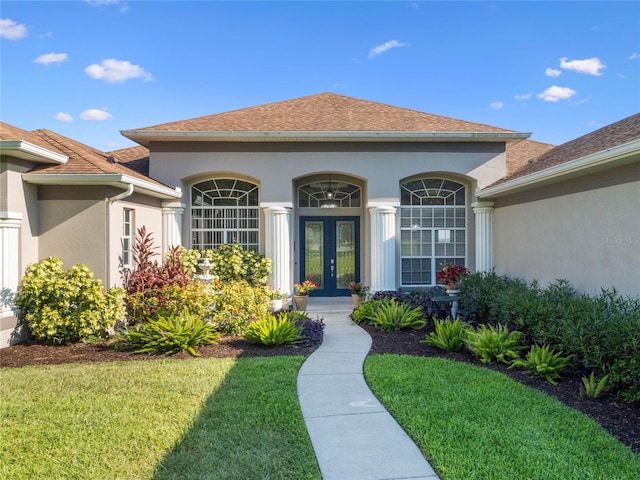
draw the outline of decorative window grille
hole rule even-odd
[[[330,177],[328,179],[307,184],[298,188],[298,207],[324,208],[338,208],[361,207],[361,190],[358,186],[344,182],[332,180]]]
[[[457,265],[465,265],[466,257],[466,191],[464,185],[449,180],[432,178],[423,178],[409,181],[401,185],[401,285],[406,286],[431,286],[436,284],[436,273],[441,270],[444,264]]]
[[[121,239],[122,247],[122,267],[131,267],[133,262],[132,257],[134,234],[134,217],[135,211],[132,209],[124,209],[123,210],[123,231]]]
[[[191,189],[191,247],[200,250],[212,249],[225,244],[241,244],[246,250],[259,251],[260,224],[259,203],[259,189],[257,185],[246,181],[230,178],[223,178],[209,180],[193,185]]]

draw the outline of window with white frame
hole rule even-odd
[[[436,284],[436,274],[445,264],[456,265],[465,265],[466,255],[466,191],[464,185],[450,180],[435,178],[422,178],[408,181],[401,185],[401,285],[406,286],[430,286]]]
[[[259,190],[258,185],[243,180],[230,178],[222,178],[209,180],[193,185],[191,189],[191,247],[200,251],[215,248],[225,244],[241,244],[246,250],[259,251]]]
[[[123,228],[121,240],[122,248],[122,267],[131,267],[133,262],[132,256],[134,236],[134,218],[135,210],[125,208],[123,211]]]

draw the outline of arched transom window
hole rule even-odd
[[[465,186],[454,181],[434,178],[424,178],[409,181],[401,185],[401,285],[406,286],[428,286],[436,284],[436,272],[442,269],[443,264],[464,265],[466,257],[466,203]]]
[[[334,180],[330,177],[326,179],[310,183],[299,187],[298,192],[298,207],[324,208],[338,208],[361,207],[361,189],[356,185],[341,181]]]
[[[193,185],[191,189],[191,247],[200,250],[211,249],[224,244],[239,244],[249,250],[259,252],[259,189],[257,185],[250,182],[231,178],[220,178],[206,181]]]

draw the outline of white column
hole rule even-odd
[[[162,209],[162,250],[163,256],[172,246],[180,246],[182,243],[182,216],[186,205],[179,202],[163,202]]]
[[[371,289],[373,292],[385,290],[396,290],[396,208],[391,206],[379,206],[370,208],[371,222]]]
[[[19,267],[19,233],[22,222],[22,214],[15,212],[0,212],[0,314],[4,314],[12,311],[13,306],[12,297],[16,293],[20,276]]]
[[[291,278],[291,211],[289,208],[277,206],[271,206],[264,208],[265,220],[265,237],[266,242],[265,249],[265,256],[272,260],[272,271],[270,280],[271,288],[279,290],[283,293],[290,293],[292,283]]]
[[[493,221],[494,203],[490,201],[476,202],[472,204],[473,210],[475,217],[476,239],[476,264],[475,268],[476,272],[487,272],[494,268],[493,241]]]

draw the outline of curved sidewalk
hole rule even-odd
[[[352,311],[351,298],[310,298],[308,312],[312,318],[318,316],[324,319],[325,327],[323,343],[304,363],[298,374],[297,387],[302,412],[324,480],[437,480],[437,476],[418,448],[370,391],[365,381],[363,373],[363,363],[371,346],[371,337],[361,328],[351,322],[349,315]]]

